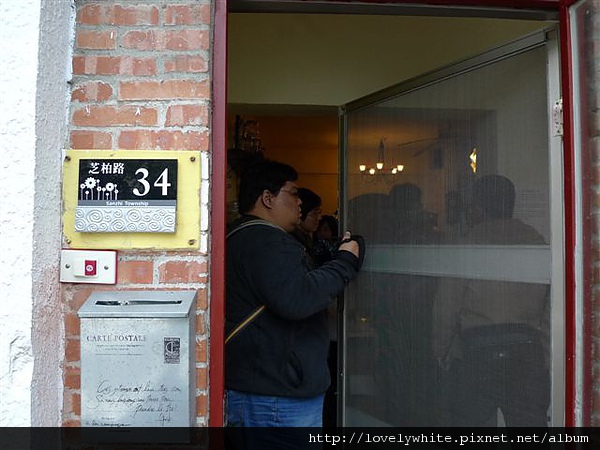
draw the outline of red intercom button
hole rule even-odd
[[[85,260],[85,268],[84,272],[85,276],[96,276],[97,274],[97,261],[95,260]]]

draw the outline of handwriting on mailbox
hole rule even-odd
[[[124,414],[129,415],[135,423],[143,422],[148,423],[152,422],[154,426],[169,426],[173,419],[171,414],[175,414],[179,409],[179,404],[186,399],[181,399],[181,388],[163,383],[155,383],[148,381],[141,383],[115,383],[103,378],[98,384],[95,397],[98,409],[102,410],[104,414],[111,412],[120,416]]]

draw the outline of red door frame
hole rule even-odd
[[[211,128],[211,195],[210,250],[210,276],[209,281],[210,297],[209,384],[209,427],[221,427],[224,423],[224,339],[225,301],[225,238],[226,216],[226,177],[227,163],[226,156],[227,144],[226,135],[227,120],[226,116],[227,102],[227,0],[219,0],[212,3],[214,7],[213,15],[212,94],[213,110]]]
[[[212,82],[213,103],[211,156],[212,160],[211,183],[210,316],[209,426],[220,427],[224,422],[224,328],[225,306],[225,192],[226,157],[227,53],[227,0],[214,1],[213,29]],[[405,1],[383,0],[378,1],[366,0],[373,3],[404,3],[447,6],[476,6],[523,9],[540,9],[558,11],[560,16],[561,58],[561,84],[563,96],[564,134],[564,203],[565,225],[565,330],[566,334],[565,363],[565,426],[575,426],[576,349],[575,330],[575,264],[574,251],[576,243],[574,153],[573,118],[573,97],[571,34],[569,19],[569,9],[577,0],[417,0]],[[590,400],[584,394],[583,425],[590,425]],[[584,392],[591,392],[591,377],[587,374],[584,378]],[[589,374],[591,358],[585,354],[584,373]],[[589,348],[590,338],[586,337],[585,348]],[[586,323],[584,330],[589,330],[590,323]]]

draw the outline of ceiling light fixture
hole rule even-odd
[[[386,157],[385,152],[386,148],[385,144],[386,138],[381,138],[378,146],[377,157],[374,167],[370,167],[366,164],[360,164],[358,167],[364,182],[374,182],[385,181],[392,184],[395,180],[396,176],[404,170],[404,164],[391,164],[391,168],[386,167]]]

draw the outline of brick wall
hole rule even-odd
[[[142,0],[138,2],[101,0],[94,1],[76,0],[76,31],[72,65],[73,69],[70,127],[70,149],[87,149],[201,150],[205,168],[208,161],[210,130],[210,80],[209,73],[211,10],[211,0],[187,1]],[[79,426],[81,410],[79,328],[78,310],[92,292],[97,290],[194,289],[198,290],[196,348],[196,412],[198,426],[208,424],[208,237],[207,226],[203,226],[199,252],[151,251],[119,251],[118,286],[63,285],[64,322],[66,337],[64,377],[65,394],[62,420],[64,426]],[[203,204],[201,211],[202,216],[208,216],[208,204]],[[206,192],[208,180],[204,179],[202,189]]]

